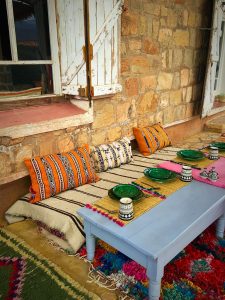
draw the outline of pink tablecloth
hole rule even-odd
[[[202,170],[192,169],[192,174],[194,179],[205,183],[213,185],[219,187],[225,188],[225,158],[223,157],[220,158],[220,159],[214,162],[207,167],[208,172],[211,168],[211,167],[215,167],[215,169],[219,175],[219,179],[215,182],[208,180],[210,179],[205,179],[199,176],[199,172],[200,174]],[[180,173],[182,168],[182,166],[178,164],[170,162],[165,162],[158,165],[158,167],[159,167],[173,171]]]

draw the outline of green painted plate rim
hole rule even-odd
[[[225,143],[223,142],[213,142],[215,143],[211,143],[210,146],[212,146],[216,147],[220,150],[224,150],[225,151]],[[222,146],[223,144],[224,146]]]
[[[139,189],[135,186],[131,184],[119,184],[115,186],[112,189],[113,192],[116,196],[121,198],[124,197],[134,198],[138,196],[139,192]],[[121,190],[119,193],[119,189],[122,189],[127,190],[127,194],[126,196],[126,192],[125,190],[122,194]],[[129,189],[130,191],[130,196],[129,193]]]
[[[144,170],[144,174],[145,176],[153,181],[155,181],[161,183],[173,181],[175,178],[176,180],[177,174],[175,172],[161,168],[148,168]],[[159,178],[153,177],[149,175],[149,171],[152,169],[162,169],[167,171],[171,173],[171,176],[168,178]]]
[[[205,157],[203,152],[196,150],[189,149],[189,150],[188,149],[184,149],[184,150],[181,150],[177,152],[177,156],[183,159],[193,161],[201,160]],[[189,151],[197,153],[201,154],[202,155],[198,157],[194,157],[188,156],[183,154],[184,151],[186,151],[184,152]]]
[[[123,197],[117,197],[113,192],[113,188],[112,188],[108,190],[108,196],[113,199],[115,200],[119,200]],[[139,189],[139,193],[137,197],[132,198],[132,200],[136,201],[137,200],[141,199],[144,195],[144,193],[140,190]]]

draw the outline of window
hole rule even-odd
[[[4,98],[27,95],[50,94],[83,95],[87,89],[87,83],[85,54],[88,51],[85,47],[84,0],[0,0],[0,101]],[[98,96],[115,93],[122,90],[119,81],[119,68],[120,28],[119,17],[122,12],[123,0],[90,0],[89,5],[89,21],[90,41],[92,45],[93,53],[91,65],[92,89],[94,96]]]
[[[56,49],[58,49],[57,45],[54,2],[46,0],[1,0],[0,3],[0,99],[8,98],[11,95],[16,96],[34,95],[60,93],[59,63],[57,61]],[[52,45],[54,42],[54,51],[51,51]],[[51,14],[47,14],[50,9]],[[48,34],[51,30],[51,36]]]

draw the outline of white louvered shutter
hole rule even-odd
[[[121,90],[121,85],[118,84],[119,74],[119,43],[120,31],[119,18],[122,11],[122,0],[90,0],[89,5],[90,31],[90,41],[93,46],[93,60],[91,61],[92,77],[92,85],[94,89],[94,96],[114,93]],[[62,90],[64,94],[74,95],[78,95],[80,87],[86,87],[86,67],[82,49],[85,44],[83,10],[83,0],[57,0],[57,8],[59,19],[58,25],[62,79]]]
[[[204,117],[208,115],[211,110],[213,106],[214,98],[214,94],[216,75],[216,70],[220,55],[219,50],[220,52],[220,44],[219,46],[221,35],[222,35],[221,26],[223,18],[223,13],[222,6],[224,2],[223,0],[215,0],[214,3],[213,17],[211,35],[210,39],[209,52],[207,66],[205,81],[205,86],[203,96],[202,117]]]

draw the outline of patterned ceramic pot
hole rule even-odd
[[[209,157],[209,159],[213,160],[217,160],[219,157],[219,153],[218,148],[214,146],[210,146]]]
[[[190,166],[186,166],[184,164],[182,167],[181,176],[180,174],[180,179],[183,181],[188,182],[192,181],[193,177],[192,179],[192,168]]]
[[[131,220],[133,217],[133,206],[132,199],[130,198],[121,198],[120,201],[119,218],[123,220]]]

